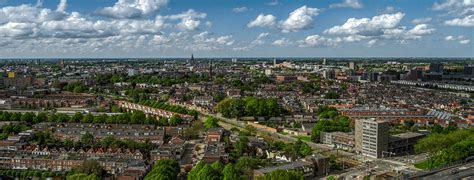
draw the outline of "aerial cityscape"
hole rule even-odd
[[[97,180],[311,180],[363,180],[474,179],[474,47],[471,41],[474,36],[474,0],[393,1],[343,0],[316,1],[304,0],[97,0],[89,2],[69,0],[34,1],[28,0],[0,0],[0,179]]]

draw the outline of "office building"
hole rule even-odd
[[[356,120],[355,129],[355,145],[357,151],[366,156],[374,158],[378,158],[383,157],[383,153],[388,152],[389,136],[389,126],[388,122],[375,119],[376,118],[370,118],[368,119],[360,119]]]

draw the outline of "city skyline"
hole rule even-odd
[[[330,1],[252,1],[248,0],[230,1],[203,0],[199,2],[184,0],[99,0],[90,3],[74,0],[29,1],[25,0],[14,1],[8,0],[0,0],[0,55],[4,58],[113,58],[128,57],[132,58],[189,57],[192,52],[198,57],[473,57],[474,48],[472,44],[474,20],[474,2],[470,0],[400,1],[334,0]]]

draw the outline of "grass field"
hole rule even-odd
[[[416,164],[414,164],[415,167],[421,169],[425,170],[429,170],[430,168],[429,169],[430,165],[430,162],[427,160],[420,162]]]
[[[311,136],[298,136],[297,138],[303,141],[306,141],[311,142]]]

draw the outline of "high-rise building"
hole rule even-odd
[[[385,121],[378,120],[374,118],[370,118],[368,119],[360,119],[356,120],[355,127],[355,147],[358,152],[365,156],[374,158],[378,158],[383,157],[383,153],[388,152],[389,138],[389,123]]]
[[[64,60],[60,60],[60,67],[63,68],[65,67],[65,61]]]
[[[430,63],[429,68],[429,72],[442,73],[443,73],[444,67],[445,66],[441,63]]]
[[[467,63],[464,67],[463,74],[468,76],[473,75],[474,75],[474,65],[467,65]]]
[[[212,60],[213,59],[209,60],[209,76],[212,77],[212,72],[213,74],[212,69],[213,71],[212,67],[213,69],[212,64]]]
[[[325,65],[327,64],[327,62],[325,58],[324,57],[322,64]]]
[[[355,62],[349,62],[349,69],[354,70],[356,69],[356,66]]]

